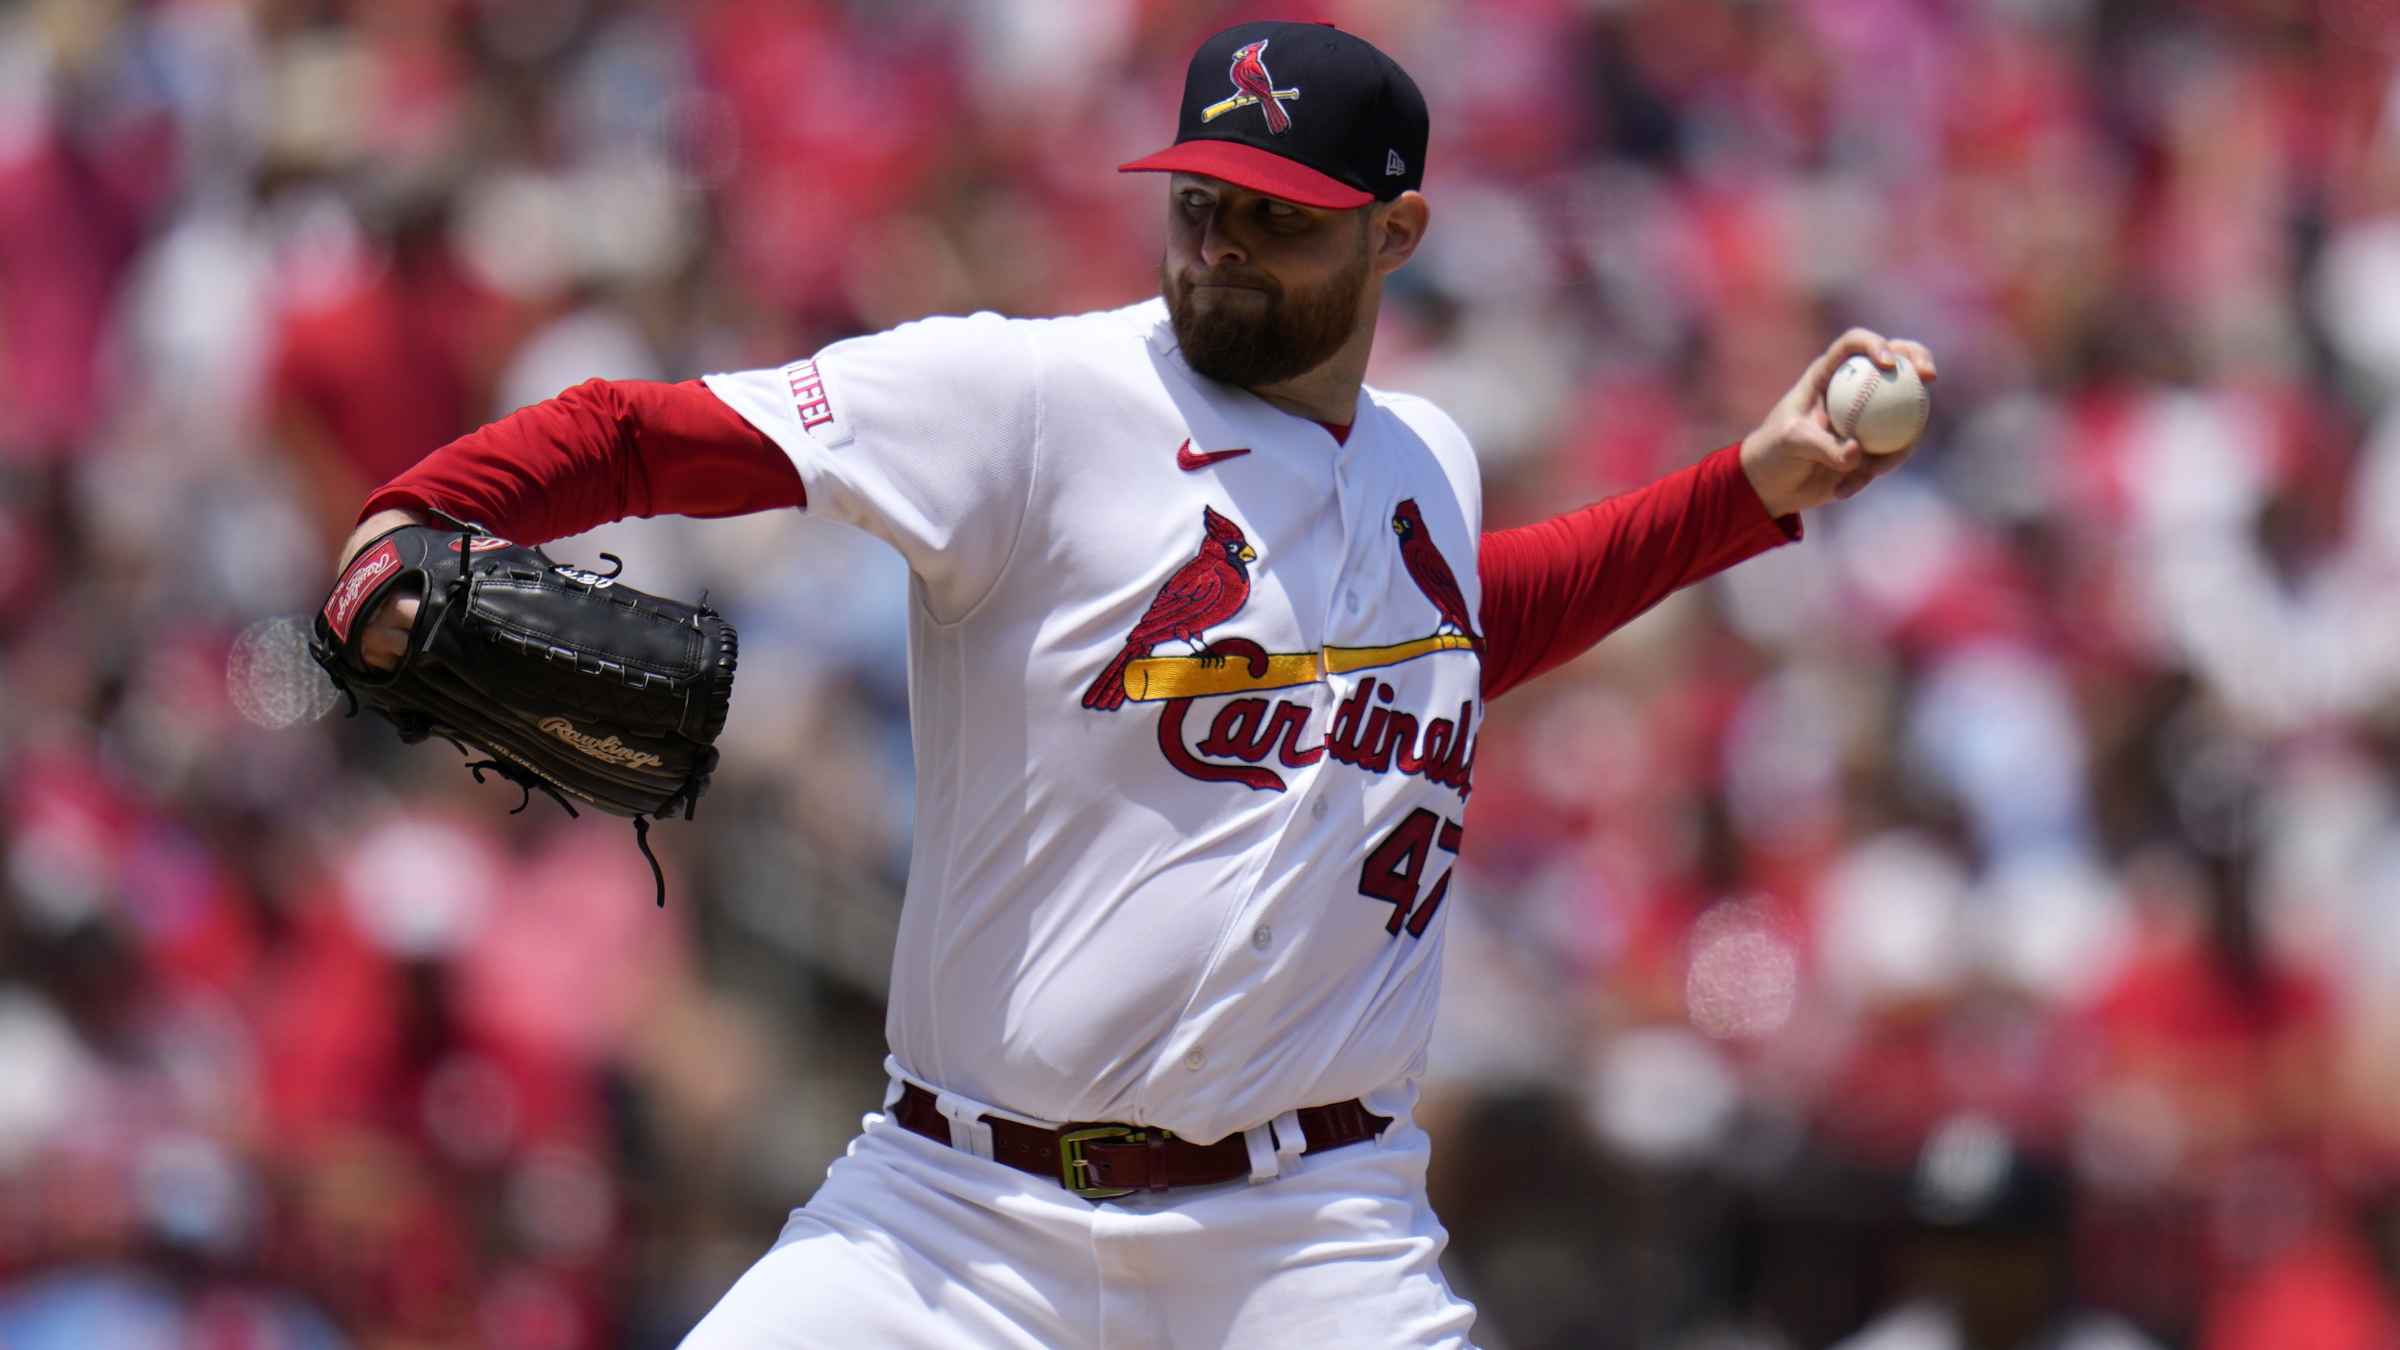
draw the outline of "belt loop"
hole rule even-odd
[[[1287,1111],[1273,1118],[1271,1124],[1276,1142],[1276,1149],[1282,1168],[1296,1167],[1297,1160],[1309,1146],[1296,1111]]]
[[[1145,1160],[1148,1165],[1149,1173],[1146,1189],[1153,1192],[1163,1192],[1171,1188],[1165,1156],[1165,1148],[1170,1136],[1164,1130],[1153,1129],[1147,1132]]]
[[[1249,1181],[1253,1184],[1271,1180],[1280,1174],[1280,1163],[1275,1151],[1273,1125],[1269,1122],[1243,1130],[1243,1137],[1247,1149],[1250,1167]]]
[[[949,1124],[951,1147],[969,1152],[982,1159],[991,1160],[994,1156],[992,1127],[981,1118],[981,1105],[946,1092],[936,1094],[936,1108]]]

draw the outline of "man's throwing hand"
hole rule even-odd
[[[1835,368],[1850,355],[1864,354],[1888,370],[1901,360],[1911,362],[1921,380],[1931,384],[1937,373],[1932,354],[1921,344],[1903,339],[1888,339],[1866,329],[1851,329],[1824,351],[1741,444],[1740,455],[1744,472],[1770,514],[1781,517],[1855,495],[1876,478],[1899,467],[1913,452],[1913,448],[1886,455],[1869,454],[1855,441],[1836,435],[1824,404],[1824,392]]]

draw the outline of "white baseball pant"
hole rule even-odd
[[[1437,1261],[1447,1239],[1425,1196],[1428,1138],[1404,1110],[1379,1138],[1305,1157],[1286,1153],[1274,1177],[1092,1203],[1050,1182],[911,1133],[883,1114],[873,1114],[811,1200],[793,1213],[776,1242],[685,1339],[682,1350],[961,1350],[972,1347],[1014,1350],[1358,1350],[1468,1347],[1474,1308],[1450,1290]]]

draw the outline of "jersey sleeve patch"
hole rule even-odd
[[[940,623],[972,610],[1004,572],[1030,501],[1037,406],[1033,352],[1027,334],[996,314],[921,320],[886,331],[842,340],[786,364],[705,378],[708,387],[779,446],[798,469],[811,515],[857,526],[897,547],[925,586],[924,609]]]
[[[781,368],[779,372],[791,401],[790,412],[802,432],[828,448],[846,444],[855,437],[851,426],[838,412],[834,393],[828,387],[826,374],[814,357],[794,362]]]

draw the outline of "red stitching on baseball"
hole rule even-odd
[[[1881,384],[1881,372],[1877,371],[1866,378],[1854,398],[1846,420],[1845,438],[1855,438],[1859,418],[1872,396]]]

